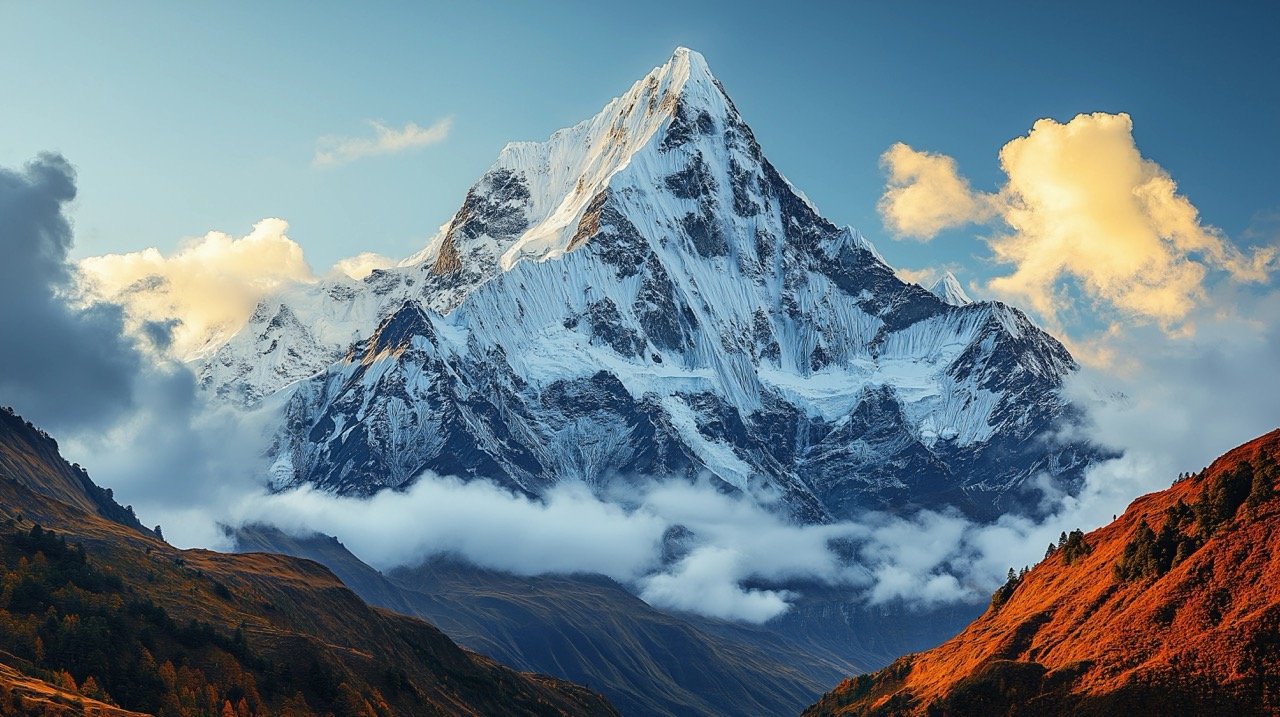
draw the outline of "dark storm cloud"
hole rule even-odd
[[[69,260],[73,232],[63,208],[76,197],[75,171],[61,155],[43,153],[19,171],[0,169],[0,312],[0,402],[13,405],[21,413],[53,431],[103,425],[131,407],[135,379],[142,361],[131,342],[122,333],[122,315],[119,307],[101,304],[77,309],[66,300],[75,289],[74,269]]]
[[[66,206],[76,197],[75,169],[59,154],[42,154],[20,170],[0,168],[0,364],[0,401],[59,438],[64,456],[89,466],[96,482],[114,488],[119,499],[134,504],[144,522],[183,523],[223,502],[228,489],[241,496],[257,484],[260,428],[249,419],[205,409],[194,376],[186,366],[144,351],[126,331],[121,306],[102,302],[85,305],[78,293],[79,276],[69,256],[74,241]],[[160,350],[169,345],[175,322],[143,322],[137,341]]]

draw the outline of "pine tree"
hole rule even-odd
[[[79,689],[80,694],[90,698],[102,701],[108,701],[106,694],[102,691],[94,677],[91,675],[86,677]]]
[[[1063,543],[1061,550],[1064,564],[1069,565],[1092,552],[1093,548],[1086,540],[1083,531],[1077,528],[1067,535]]]
[[[1275,494],[1271,466],[1266,466],[1264,461],[1264,465],[1253,471],[1252,482],[1250,492],[1246,502],[1246,506],[1250,513],[1254,513],[1261,504],[1271,499]]]

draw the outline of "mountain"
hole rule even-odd
[[[790,640],[767,629],[689,616],[670,615],[654,609],[611,580],[598,576],[560,576],[520,577],[441,558],[415,568],[400,568],[385,576],[360,561],[333,538],[318,536],[299,538],[265,526],[251,526],[236,530],[237,549],[270,551],[310,558],[329,567],[350,587],[371,603],[428,620],[461,644],[520,669],[551,674],[598,690],[626,715],[720,716],[798,713],[848,670],[883,663],[873,658],[852,664],[829,652]]]
[[[973,303],[971,299],[964,290],[955,276],[950,271],[946,271],[929,289],[931,293],[946,303],[955,306],[963,306]]]
[[[49,498],[71,505],[83,511],[103,517],[146,533],[151,533],[141,525],[131,507],[122,507],[115,502],[112,490],[100,488],[92,482],[86,470],[77,464],[70,464],[61,456],[57,442],[47,434],[15,414],[11,408],[0,406],[0,477],[7,478]]]
[[[311,561],[270,554],[229,555],[203,550],[179,550],[130,524],[131,514],[113,503],[80,472],[69,472],[49,437],[8,412],[1,419],[0,448],[6,472],[20,466],[21,475],[5,474],[0,488],[0,714],[309,715],[617,715],[602,697],[576,685],[544,676],[519,673],[461,648],[427,623],[365,605],[328,570]],[[126,513],[126,520],[116,520],[102,513]]]
[[[1280,429],[1230,451],[1199,473],[1181,477],[1171,488],[1139,498],[1113,523],[1087,534],[1073,533],[1025,575],[1014,575],[993,597],[991,608],[964,631],[935,649],[901,658],[885,670],[847,680],[805,713],[809,715],[1111,715],[1115,714],[1244,715],[1276,714],[1280,709],[1280,565],[1273,548],[1280,537],[1280,500],[1276,499]]]
[[[727,490],[744,492],[804,523],[851,517],[866,509],[956,506],[981,519],[1039,504],[1029,478],[1046,474],[1071,491],[1097,452],[1089,445],[1059,441],[1055,427],[1073,413],[1059,388],[1077,365],[1062,345],[1004,303],[962,301],[958,284],[942,297],[899,279],[859,232],[830,223],[766,158],[748,126],[699,53],[682,48],[594,116],[539,143],[510,143],[468,193],[458,211],[420,253],[360,281],[343,278],[297,287],[262,300],[245,328],[198,360],[202,384],[210,393],[239,406],[278,405],[283,415],[273,451],[275,488],[311,484],[337,493],[363,495],[408,485],[424,472],[487,478],[530,497],[568,480],[599,488],[638,479],[710,474]]]

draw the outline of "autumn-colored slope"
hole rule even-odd
[[[147,532],[140,524],[130,508],[123,508],[114,502],[111,490],[98,487],[92,482],[84,469],[68,462],[60,455],[57,442],[50,436],[15,414],[10,408],[0,406],[0,476],[15,481],[36,492],[80,509]]]
[[[588,575],[514,576],[441,557],[385,575],[362,563],[334,538],[290,536],[267,526],[249,526],[236,531],[238,547],[306,557],[325,565],[368,602],[425,619],[463,645],[520,669],[550,673],[602,692],[622,714],[650,717],[750,717],[795,714],[853,668],[809,644],[791,643],[759,628],[658,612],[608,578]]]
[[[30,451],[42,438],[9,425],[23,440],[0,451],[24,457],[22,476],[0,475],[0,701],[0,714],[42,714],[32,700],[45,693],[47,714],[96,714],[92,697],[139,712],[162,715],[335,715],[617,715],[602,697],[568,682],[517,672],[462,649],[426,622],[367,606],[326,569],[310,561],[269,554],[230,555],[200,550],[179,551],[148,533],[86,510],[83,501],[63,502],[40,490],[42,480],[61,481],[63,467]]]
[[[804,714],[809,715],[943,715],[1280,714],[1280,504],[1274,484],[1280,477],[1280,431],[1275,431],[1228,452],[1199,474],[1181,479],[1166,490],[1136,499],[1118,520],[1083,537],[1090,551],[1068,562],[1061,549],[1011,583],[1007,595],[953,639],[932,650],[904,657],[882,671],[846,680]]]
[[[83,715],[87,717],[146,717],[145,713],[128,711],[83,695],[77,689],[57,685],[26,675],[0,663],[0,717],[29,717],[33,715],[56,717]]]

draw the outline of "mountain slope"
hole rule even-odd
[[[91,715],[95,717],[147,717],[144,713],[129,711],[84,695],[69,686],[59,686],[24,674],[0,663],[0,717],[28,717],[35,714],[44,717],[60,717],[74,715]]]
[[[65,467],[55,454],[32,457],[28,447],[46,445],[49,438],[18,420],[0,440],[0,454],[27,456],[22,479],[0,479],[0,564],[4,565],[0,607],[0,662],[4,662],[3,681],[28,692],[40,692],[38,684],[8,677],[11,670],[47,683],[56,678],[70,682],[56,689],[112,701],[128,709],[162,715],[224,713],[227,703],[235,714],[405,714],[616,715],[603,698],[577,686],[547,677],[518,673],[460,648],[434,628],[418,620],[368,607],[319,564],[273,554],[227,555],[201,550],[180,551],[148,534],[86,510],[47,495],[63,485]]]
[[[590,576],[518,577],[440,559],[414,569],[399,569],[386,577],[361,562],[332,537],[295,538],[270,528],[255,526],[236,531],[239,549],[261,549],[312,558],[334,570],[353,589],[371,603],[424,618],[464,645],[518,668],[551,674],[600,690],[625,715],[726,715],[795,714],[850,668],[851,663],[807,645],[800,645],[766,629],[660,613],[606,578]]]
[[[82,467],[68,463],[58,452],[58,445],[55,440],[18,416],[9,408],[0,406],[0,477],[15,481],[38,493],[116,522],[149,533],[138,521],[131,507],[122,507],[114,501],[112,490],[96,486]]]
[[[406,486],[424,471],[493,480],[529,496],[567,480],[600,487],[645,476],[689,476],[705,473],[806,523],[849,517],[865,509],[955,506],[981,518],[1039,503],[1027,480],[1046,473],[1070,491],[1096,452],[1087,445],[1056,442],[1054,426],[1072,413],[1059,388],[1076,365],[1063,346],[1010,307],[997,303],[964,303],[899,280],[861,234],[828,222],[766,159],[753,134],[699,54],[682,48],[595,116],[540,143],[511,143],[467,194],[459,210],[420,254],[360,282],[340,278],[264,299],[247,326],[202,363],[206,389],[232,402],[284,404],[272,480],[279,489],[307,483],[350,495]]]
[[[1086,535],[1076,536],[1019,579],[1015,576],[993,598],[992,607],[961,634],[931,651],[906,656],[881,672],[848,680],[807,711],[806,715],[942,715],[1275,714],[1280,705],[1280,561],[1274,548],[1280,538],[1280,507],[1275,484],[1280,478],[1280,431],[1275,431],[1228,452],[1199,474],[1181,479],[1167,490],[1139,498],[1116,521]]]

